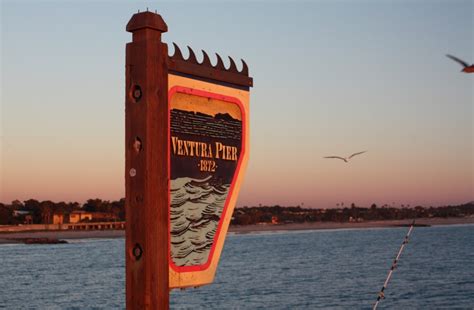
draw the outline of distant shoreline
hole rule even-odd
[[[305,223],[273,224],[263,224],[240,226],[231,226],[228,232],[232,232],[236,234],[241,234],[264,231],[287,231],[310,230],[344,229],[355,229],[378,228],[383,228],[409,226],[413,220],[405,219],[407,220],[392,220],[376,221],[354,222],[315,222]],[[461,224],[474,224],[474,217],[468,217],[458,218],[453,217],[451,218],[424,218],[416,219],[415,225],[426,226],[454,225]]]
[[[295,223],[283,224],[263,224],[239,226],[231,226],[228,233],[237,234],[246,234],[262,232],[293,231],[316,230],[341,229],[355,229],[378,228],[384,228],[406,226],[411,224],[412,220],[388,220],[384,221],[370,221],[355,223],[349,222],[345,223],[331,222]],[[0,233],[0,244],[15,243],[21,243],[21,239],[30,238],[48,238],[64,240],[83,239],[89,239],[93,238],[98,239],[125,238],[125,230],[97,230],[75,231],[57,231],[28,231],[22,232]],[[466,224],[474,224],[474,217],[453,218],[422,218],[416,220],[416,224],[431,226]]]

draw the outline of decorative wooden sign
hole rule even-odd
[[[179,287],[196,286],[211,283],[213,280],[241,183],[248,158],[248,118],[249,88],[252,84],[252,79],[248,77],[247,66],[244,61],[241,73],[237,69],[234,62],[230,57],[230,68],[226,70],[219,55],[217,65],[213,67],[207,55],[203,50],[203,63],[198,62],[193,51],[189,48],[189,58],[185,60],[176,44],[174,54],[170,59],[170,72],[168,76],[168,98],[170,115],[170,287]]]
[[[246,165],[248,158],[247,132],[248,98],[239,90],[225,89],[222,85],[216,88],[210,83],[170,75],[169,81],[170,129],[170,272],[170,287],[179,287],[194,286],[211,283],[214,277],[222,248],[243,176],[243,169]]]
[[[248,159],[248,133],[249,89],[254,81],[249,77],[247,64],[242,60],[242,69],[238,70],[234,60],[229,57],[230,65],[227,69],[217,53],[217,63],[213,66],[208,56],[203,50],[203,62],[198,62],[193,50],[189,48],[189,56],[186,60],[175,43],[173,56],[168,56],[167,45],[161,42],[161,34],[168,29],[160,15],[149,12],[134,14],[127,26],[127,31],[133,32],[133,41],[127,45],[126,72],[126,269],[127,308],[134,309],[152,308],[160,309],[169,308],[169,289],[205,285],[213,281]]]

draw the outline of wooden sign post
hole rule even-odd
[[[167,45],[161,42],[161,34],[167,31],[167,26],[160,15],[146,12],[133,15],[125,30],[133,33],[133,41],[126,46],[126,124],[125,152],[126,158],[125,170],[126,186],[126,303],[127,309],[165,309],[169,308],[168,245],[168,234],[169,230],[168,219],[168,137],[169,125],[167,121],[168,109]]]
[[[240,72],[233,59],[229,57],[230,65],[227,69],[218,53],[216,65],[212,65],[208,56],[203,50],[203,62],[198,62],[193,50],[189,47],[189,57],[185,60],[176,44],[173,56],[168,56],[167,44],[161,42],[161,34],[167,31],[167,26],[160,15],[148,12],[134,14],[125,29],[133,34],[133,41],[126,46],[126,162],[125,166],[126,190],[126,305],[128,309],[169,309],[169,290],[173,288],[194,287],[211,283],[214,278],[227,231],[248,160],[248,134],[249,88],[254,84],[244,60]]]

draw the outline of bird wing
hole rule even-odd
[[[337,159],[340,159],[346,162],[348,161],[345,159],[345,158],[337,156],[327,156],[323,158]]]
[[[447,54],[446,56],[451,59],[457,62],[463,66],[464,67],[468,67],[469,65],[469,64],[462,60],[454,56]]]
[[[348,157],[349,159],[357,155],[363,154],[364,153],[368,151],[364,151],[360,152],[354,153]]]

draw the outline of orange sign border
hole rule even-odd
[[[241,165],[246,152],[246,123],[247,119],[244,106],[240,100],[234,97],[224,95],[186,87],[182,86],[173,86],[168,92],[168,128],[170,128],[171,102],[172,96],[177,93],[181,93],[185,94],[214,99],[234,104],[238,106],[241,112],[242,129],[241,140],[241,151],[235,172],[232,180],[231,185],[222,213],[210,252],[207,260],[205,264],[193,266],[176,266],[171,257],[171,250],[170,243],[171,241],[170,232],[168,232],[168,246],[169,264],[173,270],[180,273],[184,272],[203,271],[210,267],[216,246],[220,236],[221,230],[228,208],[229,203],[232,196],[237,179],[241,170]],[[171,227],[170,214],[170,183],[168,183],[168,219],[169,227]],[[168,152],[168,180],[171,181],[171,152]],[[170,150],[171,144],[170,138],[171,133],[171,129],[168,132],[168,145]]]

